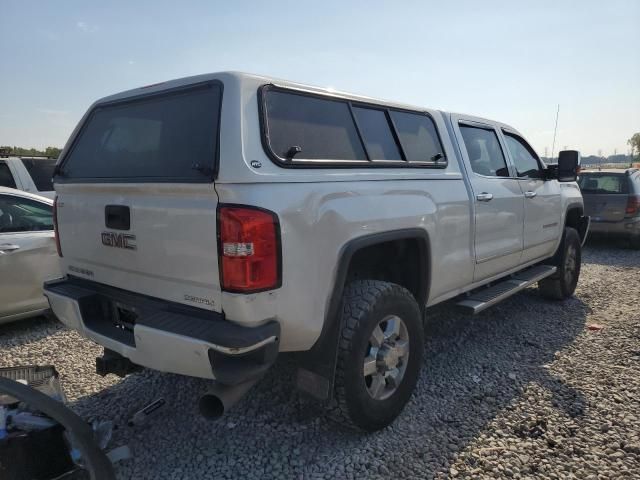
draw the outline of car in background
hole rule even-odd
[[[604,234],[628,239],[634,248],[640,249],[640,169],[631,168],[629,169],[617,169],[585,170],[581,171],[578,182],[584,199],[585,215],[591,216],[590,233],[595,234]]]
[[[46,313],[49,309],[48,301],[43,294],[42,285],[44,281],[60,277],[61,273],[53,229],[53,201],[47,198],[0,186],[0,324]]]
[[[52,182],[53,171],[55,170],[56,159],[45,157],[24,157],[8,156],[6,157],[0,157],[0,187],[4,187],[16,189],[53,199],[55,195]]]

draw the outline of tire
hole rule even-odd
[[[539,290],[544,297],[555,300],[561,300],[571,297],[575,291],[579,279],[581,264],[581,241],[578,232],[574,228],[566,227],[564,231],[563,238],[557,252],[552,258],[550,264],[557,266],[557,272],[552,276],[544,279],[537,283]]]
[[[640,250],[640,235],[635,235],[637,236],[632,236],[629,241],[630,247],[633,249]]]
[[[407,289],[389,282],[369,280],[358,280],[347,285],[343,299],[342,331],[339,340],[333,404],[330,414],[332,419],[348,427],[369,431],[375,431],[387,426],[398,416],[413,393],[421,368],[424,346],[424,335],[421,312],[415,299]]]

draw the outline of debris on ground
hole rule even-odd
[[[61,373],[70,407],[87,421],[102,417],[114,421],[113,445],[128,444],[136,456],[115,466],[118,479],[259,479],[282,478],[326,479],[444,478],[496,478],[577,479],[636,478],[640,469],[640,318],[637,293],[640,289],[640,256],[637,251],[594,244],[584,249],[581,277],[575,297],[563,302],[546,302],[533,287],[472,318],[443,306],[428,310],[424,363],[414,396],[392,426],[369,436],[341,430],[327,420],[315,403],[303,399],[295,390],[295,369],[283,358],[222,421],[213,424],[197,415],[197,398],[208,387],[208,381],[146,370],[124,378],[96,376],[94,358],[103,354],[102,348],[56,322],[40,319],[0,326],[0,367],[36,362],[53,362]],[[143,429],[126,427],[130,417],[140,406],[161,397],[167,401],[160,414],[150,418]],[[604,326],[597,333],[587,330],[589,324]]]
[[[587,324],[587,329],[591,331],[599,331],[603,330],[604,326],[599,324],[589,324],[588,326]]]

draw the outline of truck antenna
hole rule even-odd
[[[554,154],[556,138],[558,124],[559,110],[560,106],[558,103],[557,109],[555,123],[554,133],[552,146],[551,155],[551,161],[554,157]]]

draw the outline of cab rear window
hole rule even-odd
[[[219,120],[221,99],[221,86],[217,83],[209,83],[185,89],[97,106],[89,115],[70,151],[62,161],[58,172],[63,179],[112,180],[116,181],[199,182],[211,181],[216,165]]]

